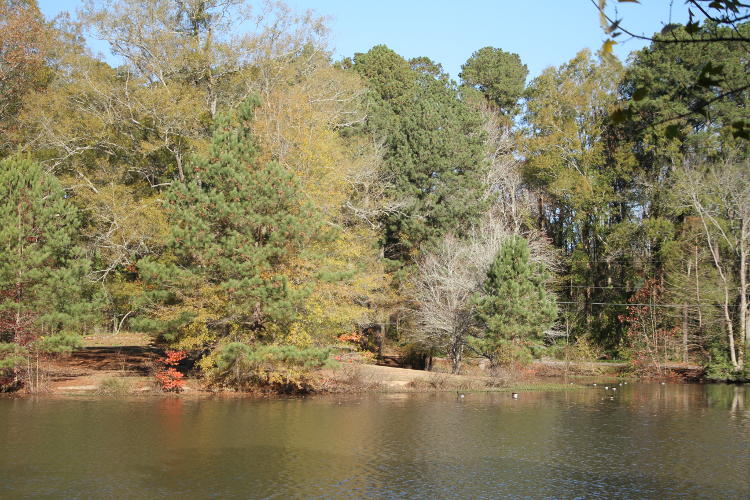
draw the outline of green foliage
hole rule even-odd
[[[638,166],[627,144],[609,122],[609,115],[616,103],[618,84],[622,69],[616,61],[597,59],[588,51],[581,51],[573,59],[557,68],[549,68],[531,83],[527,91],[524,146],[527,160],[523,166],[524,179],[540,194],[538,220],[541,227],[566,257],[561,290],[575,315],[571,330],[572,337],[589,334],[600,344],[613,351],[619,343],[623,332],[616,318],[618,310],[609,307],[595,306],[591,303],[623,303],[627,298],[626,287],[636,279],[638,259],[630,257],[645,250],[650,251],[654,247],[638,248],[610,243],[611,234],[631,228],[640,232],[640,221],[646,215],[640,207],[643,200],[638,189]]]
[[[720,344],[712,347],[710,351],[711,355],[711,359],[706,366],[706,378],[711,381],[732,382],[747,382],[750,378],[750,371],[747,364],[739,371],[734,367],[726,353],[726,348]]]
[[[75,349],[82,347],[82,340],[80,335],[65,333],[58,333],[37,338],[22,345],[16,342],[0,342],[0,392],[8,390],[12,391],[24,387],[31,392],[37,392],[44,386],[40,384],[40,373],[39,360],[62,354],[68,354]]]
[[[282,393],[306,393],[313,389],[311,374],[313,370],[332,365],[329,359],[330,350],[315,348],[302,349],[294,346],[284,345],[270,345],[254,347],[244,343],[234,342],[221,347],[213,354],[214,366],[208,369],[209,379],[214,383],[232,387],[238,390],[246,390],[256,387],[266,387]]]
[[[372,110],[367,123],[368,131],[385,142],[384,168],[392,182],[390,197],[402,205],[398,210],[387,213],[382,220],[384,228],[383,242],[386,257],[404,263],[410,263],[423,245],[429,246],[448,233],[463,234],[484,211],[482,179],[486,170],[482,148],[483,137],[480,115],[459,99],[459,91],[436,64],[422,57],[408,62],[386,47],[378,45],[365,54],[356,54],[353,69],[365,78],[372,91]]]
[[[551,276],[542,264],[530,262],[530,252],[527,241],[521,237],[515,236],[503,244],[489,270],[481,293],[474,297],[477,318],[483,326],[483,333],[470,338],[469,345],[477,352],[486,357],[494,364],[501,360],[510,346],[528,345],[541,342],[545,331],[551,327],[557,316],[557,308],[555,296],[546,290],[546,285]],[[511,357],[518,357],[515,353]]]
[[[14,156],[0,161],[0,265],[0,339],[25,344],[42,334],[82,328],[94,319],[97,302],[87,278],[89,263],[76,243],[79,217],[56,178],[44,171],[40,165],[23,156]]]
[[[477,89],[504,114],[511,116],[517,112],[517,104],[525,89],[525,81],[529,70],[516,53],[508,53],[500,49],[491,47],[485,47],[473,53],[463,66],[460,75],[464,85]]]
[[[26,363],[28,352],[27,348],[16,343],[11,343],[5,342],[0,344],[0,375],[10,373],[16,368]]]
[[[739,136],[747,125],[748,86],[750,82],[746,59],[746,51],[740,43],[695,43],[696,39],[710,40],[717,37],[749,36],[750,23],[739,24],[736,30],[706,22],[694,33],[690,33],[687,27],[678,26],[666,34],[657,35],[654,43],[635,53],[632,63],[626,71],[622,87],[623,98],[632,99],[627,108],[630,118],[626,124],[640,144],[644,162],[658,169],[662,163],[671,160],[689,145],[693,148],[702,145],[719,154],[727,151],[726,146],[735,143],[736,147],[747,148],[746,140],[735,141],[732,136]],[[718,134],[725,146],[718,148],[714,140]],[[674,43],[683,39],[687,43]]]
[[[747,194],[748,120],[747,20],[736,12],[738,1],[700,2],[709,11],[723,10],[729,17],[700,22],[691,14],[686,26],[669,24],[624,67],[610,55],[621,20],[603,20],[608,39],[598,57],[585,50],[557,68],[548,68],[524,89],[528,70],[517,55],[489,46],[475,51],[462,67],[460,87],[433,60],[423,57],[406,60],[382,44],[337,66],[330,64],[319,19],[275,5],[263,13],[252,43],[232,35],[243,1],[112,0],[83,7],[77,23],[45,23],[34,1],[0,0],[0,158],[24,149],[41,163],[16,155],[0,162],[0,371],[16,388],[23,381],[29,360],[72,351],[81,344],[77,333],[93,327],[143,328],[199,357],[217,382],[238,387],[264,385],[287,391],[310,390],[309,371],[322,358],[306,348],[359,337],[366,325],[381,324],[418,304],[405,300],[415,262],[449,234],[460,241],[490,208],[529,214],[512,230],[545,235],[561,256],[559,293],[567,303],[568,359],[637,353],[619,317],[644,283],[655,280],[665,289],[648,316],[653,324],[670,325],[659,359],[678,357],[709,364],[711,377],[740,379],[739,346],[728,359],[729,341],[750,344],[741,309],[747,298],[748,212]],[[474,300],[483,329],[472,332],[472,347],[497,363],[520,363],[535,352],[555,313],[555,299],[544,290],[548,274],[524,254],[523,244],[515,240],[499,253],[482,291]],[[123,66],[115,68],[91,55],[83,44],[85,32],[95,33],[117,48]],[[107,295],[106,322],[99,322],[100,301],[90,282]],[[251,90],[264,96],[264,102],[241,101]],[[489,206],[499,192],[510,204]]]
[[[75,350],[83,347],[83,342],[80,335],[68,333],[60,333],[43,337],[42,337],[35,342],[34,349],[41,353],[50,354],[68,354]]]
[[[149,320],[141,321],[140,326],[159,332],[166,340],[175,341],[186,335],[209,335],[191,347],[202,347],[222,337],[261,336],[270,324],[283,325],[293,321],[301,301],[309,293],[307,288],[290,286],[289,277],[306,246],[322,236],[319,218],[304,200],[295,177],[277,162],[259,162],[257,149],[251,135],[251,122],[257,101],[249,99],[232,114],[220,115],[216,122],[210,155],[194,159],[188,171],[186,182],[175,182],[167,193],[168,207],[172,231],[167,254],[161,260],[151,259],[142,262],[140,268],[146,283],[155,289],[149,296],[155,307]]]

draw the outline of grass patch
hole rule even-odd
[[[576,390],[584,388],[584,386],[574,384],[554,383],[542,382],[538,383],[532,382],[519,382],[497,381],[492,379],[451,381],[439,378],[430,378],[424,379],[419,379],[411,381],[403,391],[399,390],[391,390],[386,392],[451,392],[455,391],[468,392],[510,392],[533,391],[547,391]]]
[[[98,385],[96,393],[99,395],[108,396],[121,396],[129,394],[131,391],[131,385],[129,381],[121,377],[109,377],[102,380]]]

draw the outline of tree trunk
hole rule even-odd
[[[452,364],[452,374],[459,374],[461,366],[463,349],[463,342],[459,341],[455,341],[451,346],[449,354]]]
[[[683,351],[683,362],[688,364],[688,309],[687,305],[683,305],[683,323],[682,327],[683,331],[682,345]]]
[[[730,285],[727,277],[721,262],[721,257],[718,246],[714,241],[707,224],[705,215],[699,202],[695,201],[694,195],[694,205],[700,217],[704,230],[704,234],[716,269],[723,284],[724,294],[723,313],[726,330],[730,360],[734,369],[739,371],[740,367],[737,359],[734,335],[734,330],[730,310]]]
[[[739,313],[740,329],[740,337],[744,342],[744,349],[740,349],[740,365],[743,364],[745,351],[750,350],[750,328],[748,328],[748,306],[747,295],[748,291],[747,268],[748,247],[747,243],[748,237],[748,223],[747,219],[743,218],[741,228],[739,247],[740,253],[740,309]]]
[[[700,296],[699,270],[698,263],[698,249],[697,244],[694,248],[695,268],[696,297],[697,308],[698,320],[698,325],[699,331],[702,330],[703,323],[702,322],[702,312],[700,304],[701,299]]]
[[[185,177],[184,172],[182,161],[182,154],[178,152],[175,156],[177,164],[178,172],[178,176],[180,181],[183,182],[185,181]]]

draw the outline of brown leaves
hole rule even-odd
[[[12,127],[11,121],[20,109],[23,97],[29,92],[43,86],[46,80],[45,61],[51,40],[48,28],[35,5],[23,5],[7,0],[0,0],[0,133]]]

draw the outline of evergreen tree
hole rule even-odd
[[[551,327],[557,315],[557,307],[554,295],[546,290],[545,285],[551,276],[541,263],[530,262],[530,249],[527,241],[523,237],[515,236],[502,245],[489,270],[481,293],[474,297],[477,318],[483,327],[483,334],[470,338],[470,346],[481,355],[486,357],[495,365],[503,357],[504,347],[519,348],[531,342],[540,341],[545,331]]]
[[[91,298],[87,277],[89,264],[75,240],[79,226],[79,217],[77,211],[54,176],[45,172],[40,165],[23,156],[12,156],[0,161],[0,342],[12,342],[25,346],[42,335],[49,335],[63,331],[80,332],[93,317],[97,302]]]
[[[381,45],[355,57],[354,67],[367,81],[373,91],[372,111],[367,125],[371,133],[385,141],[384,167],[392,183],[391,197],[400,203],[401,208],[386,215],[383,221],[385,256],[403,262],[410,262],[422,247],[432,245],[447,233],[460,235],[478,219],[485,207],[482,200],[485,166],[482,149],[483,137],[480,115],[459,99],[458,89],[437,64],[425,58],[418,58],[408,62],[386,47]],[[392,80],[383,76],[394,74]]]
[[[485,47],[473,53],[462,67],[462,71],[459,76],[465,85],[478,90],[506,116],[514,116],[518,110],[517,104],[524,91],[528,69],[516,53],[508,53],[498,48]]]
[[[253,340],[269,334],[268,326],[285,324],[293,320],[297,308],[307,292],[303,286],[291,286],[289,276],[294,272],[295,260],[300,258],[304,247],[321,229],[318,217],[303,199],[295,176],[276,162],[261,162],[251,134],[251,124],[257,100],[249,99],[240,105],[236,112],[217,116],[209,157],[195,159],[187,172],[187,181],[173,184],[167,196],[172,230],[167,257],[160,261],[148,260],[141,264],[144,279],[156,289],[150,296],[156,306],[150,319],[140,324],[159,333],[167,340],[182,340],[185,347],[209,347],[220,339]]]

